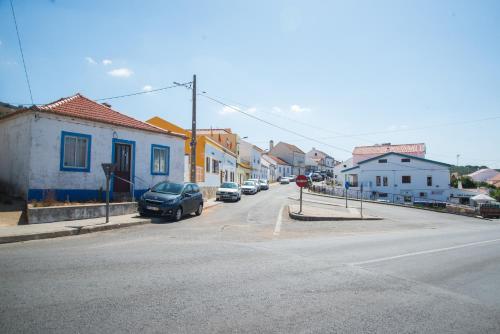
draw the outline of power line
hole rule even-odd
[[[334,134],[338,135],[338,137],[355,137],[367,142],[373,143],[373,140],[372,140],[354,135],[347,134],[322,127],[305,122],[289,117],[282,115],[275,114],[271,112],[269,115],[279,118],[287,120],[310,127],[315,129],[320,130]],[[216,96],[214,96],[220,100],[225,100],[246,108],[252,108],[251,106],[229,99]],[[325,137],[328,139],[331,137]]]
[[[122,95],[115,96],[104,98],[95,99],[95,101],[99,101],[115,99],[127,97],[134,96],[151,93],[155,92],[162,91],[173,88],[181,87],[185,87],[189,89],[191,88],[191,82],[187,82],[189,83],[174,83],[173,85],[145,91],[136,92]]]
[[[31,87],[30,83],[27,69],[24,57],[23,49],[22,46],[19,32],[16,18],[14,9],[13,2],[14,1],[10,0],[10,3],[16,31],[18,42],[19,47],[23,64],[26,79],[29,91],[31,103],[32,105],[34,104],[33,99]]]
[[[252,118],[269,125],[279,129],[293,134],[317,143],[337,149],[346,152],[351,153],[351,151],[343,148],[339,147],[323,142],[311,137],[309,137],[295,131],[291,130],[258,117],[244,111],[239,108],[232,106],[221,101],[217,99],[211,97],[205,94],[201,94],[201,96],[206,98],[212,101],[229,108],[245,115],[248,117]]]

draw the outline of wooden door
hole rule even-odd
[[[127,144],[119,143],[114,143],[115,147],[114,162],[116,163],[116,167],[114,173],[117,177],[114,178],[113,183],[113,191],[116,192],[126,193],[130,192],[130,183],[123,180],[131,181],[131,146]]]

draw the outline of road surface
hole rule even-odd
[[[118,230],[79,236],[0,245],[0,333],[99,333],[122,332],[208,333],[234,332],[247,333],[500,333],[500,222],[483,220],[420,210],[365,203],[366,214],[384,217],[382,221],[360,222],[300,222],[290,220],[284,207],[298,196],[297,186],[291,184],[275,186],[254,196],[245,196],[239,203],[225,203],[206,211],[202,216],[189,218],[177,223],[158,223]],[[305,194],[306,205],[343,204],[341,200],[327,199]],[[355,208],[360,203],[350,202]]]

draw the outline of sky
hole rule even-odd
[[[354,147],[379,143],[426,143],[428,159],[455,164],[459,153],[459,164],[484,165],[500,169],[500,2],[494,1],[214,1],[45,1],[13,0],[34,103],[47,103],[78,92],[92,99],[96,99],[171,86],[173,82],[189,82],[196,73],[198,93],[198,128],[227,127],[261,148],[267,148],[269,140],[290,142],[307,151],[313,147],[323,150],[339,160],[348,158]],[[9,0],[0,0],[0,101],[16,104],[29,104],[30,100]],[[108,101],[117,110],[141,121],[157,115],[184,127],[190,127],[191,109],[191,91],[182,87]],[[292,132],[274,127],[207,99],[203,94]]]

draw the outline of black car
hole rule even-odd
[[[141,216],[163,216],[171,218],[175,221],[179,221],[184,215],[194,213],[198,216],[203,212],[203,197],[198,186],[193,183],[186,183],[182,184],[169,182],[160,182],[145,193],[141,197],[138,204],[138,209]]]

